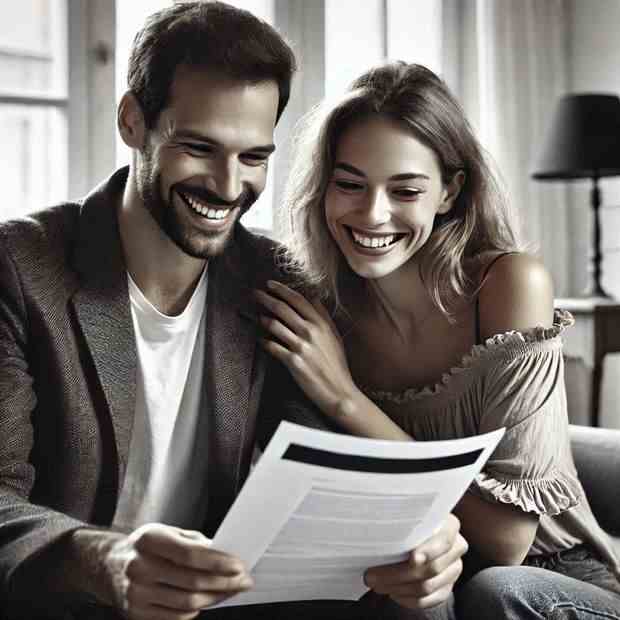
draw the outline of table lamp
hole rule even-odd
[[[594,216],[593,229],[593,243],[589,282],[582,296],[591,297],[611,298],[601,287],[601,235],[599,211],[601,203],[601,194],[598,182],[601,177],[620,175],[620,98],[614,95],[598,93],[564,95],[557,104],[551,125],[532,176],[535,180],[548,181],[563,181],[587,178],[592,179],[590,199]]]

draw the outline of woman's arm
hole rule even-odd
[[[352,380],[340,337],[325,309],[319,304],[312,304],[297,293],[278,283],[269,284],[270,295],[258,290],[257,298],[273,315],[261,319],[262,325],[275,340],[265,339],[262,346],[286,366],[309,398],[328,416],[349,432],[368,437],[406,440],[411,438],[357,388]],[[488,274],[480,295],[480,310],[482,334],[485,338],[511,330],[551,324],[553,310],[551,281],[546,271],[533,258],[523,255],[511,255],[498,260]],[[492,503],[467,493],[454,511],[461,520],[463,534],[472,547],[493,564],[509,565],[521,563],[534,540],[539,518],[512,506]]]
[[[550,327],[553,321],[553,290],[551,278],[545,268],[533,257],[523,254],[513,254],[498,259],[489,271],[479,294],[479,307],[481,334],[484,339],[513,330],[524,330],[537,326]],[[471,493],[466,493],[455,509],[455,513],[461,520],[463,534],[470,545],[490,562],[502,565],[520,564],[525,557],[534,539],[538,525],[538,515],[526,512],[513,505],[489,502]]]
[[[550,327],[553,322],[553,283],[547,270],[538,260],[528,254],[509,254],[498,259],[489,270],[479,294],[479,316],[482,339],[486,339],[495,335],[514,330],[522,331],[537,326]]]
[[[257,290],[256,297],[272,315],[260,317],[262,324],[271,337],[262,341],[264,348],[288,368],[301,389],[328,416],[350,433],[376,438],[408,440],[412,439],[356,387],[351,377],[343,346],[337,330],[323,306],[318,303],[311,304],[302,296],[281,284],[270,281],[268,288],[271,295]],[[469,547],[459,531],[460,524],[458,518],[450,514],[434,533],[409,553],[409,557],[404,561],[370,568],[365,575],[366,584],[377,593],[387,595],[404,607],[419,608],[432,607],[446,600],[462,570],[462,557]]]
[[[279,282],[268,281],[268,291],[255,291],[256,298],[272,316],[262,315],[260,319],[262,325],[271,338],[261,339],[262,346],[272,355],[286,366],[299,386],[310,400],[329,418],[349,433],[370,438],[397,440],[411,440],[411,436],[406,433],[369,399],[361,392],[352,379],[342,341],[336,327],[324,307],[318,302],[312,303],[300,294]]]
[[[520,565],[526,556],[534,540],[538,524],[538,516],[534,513],[526,513],[519,508],[508,504],[492,503],[481,498],[468,491],[461,499],[452,512],[461,520],[461,532],[471,548],[475,551],[492,565]]]

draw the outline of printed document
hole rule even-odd
[[[363,581],[363,573],[370,567],[406,560],[409,552],[431,535],[446,518],[494,450],[504,432],[504,428],[485,434],[463,439],[424,442],[375,440],[316,430],[286,422],[282,422],[215,535],[211,547],[238,556],[251,572],[256,586],[251,590],[234,596],[219,605],[223,606],[314,599],[359,599],[368,589]]]

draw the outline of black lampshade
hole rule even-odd
[[[600,177],[620,175],[620,98],[613,94],[569,94],[561,98],[556,107],[550,129],[546,137],[532,176],[539,180],[556,180]]]

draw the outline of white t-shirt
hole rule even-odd
[[[126,473],[114,521],[116,526],[132,529],[148,522],[160,522],[181,527],[201,527],[195,520],[199,517],[206,469],[206,451],[197,443],[200,436],[200,412],[203,395],[203,374],[205,339],[205,314],[207,287],[207,278],[205,269],[184,311],[178,316],[167,316],[158,311],[146,298],[128,273],[129,295],[138,356],[135,415]]]

